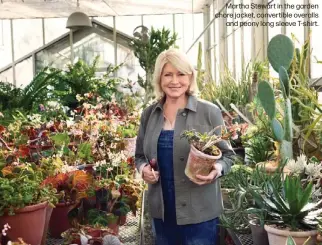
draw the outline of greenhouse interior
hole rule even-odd
[[[305,245],[322,244],[322,1],[316,0],[0,0],[0,228],[0,245],[20,244],[31,245],[86,244],[105,245]]]

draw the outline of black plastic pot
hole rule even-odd
[[[249,220],[249,222],[251,230],[253,242],[253,245],[269,245],[268,236],[266,230],[265,231],[264,227],[260,226],[257,219],[251,219],[253,220]]]

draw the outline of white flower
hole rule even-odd
[[[71,120],[67,120],[66,123],[66,124],[68,128],[75,124],[75,121]]]
[[[305,173],[311,178],[319,178],[321,177],[321,173],[322,167],[320,164],[310,163],[308,163],[305,168]]]
[[[50,107],[52,109],[59,109],[60,108],[60,104],[56,101],[48,101],[47,103],[47,107]]]
[[[77,94],[76,97],[77,101],[81,101],[83,98],[81,95]]]
[[[53,121],[49,121],[48,123],[47,121],[46,128],[50,128],[50,127],[54,126],[54,122]]]
[[[301,155],[297,157],[297,163],[302,165],[305,166],[306,166],[307,162],[307,157],[303,154],[301,154]]]
[[[305,167],[306,166],[302,164],[298,162],[297,163],[294,159],[290,159],[292,160],[289,160],[286,166],[287,170],[288,168],[289,170],[292,174],[300,174],[304,171]]]
[[[86,109],[90,109],[91,108],[91,104],[87,103],[83,103],[83,107]]]
[[[66,164],[65,164],[62,166],[61,173],[66,173],[71,172],[77,170],[77,167],[75,166],[70,166]]]

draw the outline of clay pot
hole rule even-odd
[[[46,216],[45,225],[44,232],[41,244],[44,245],[46,244],[48,230],[49,228],[49,224],[51,217],[53,209],[52,207],[48,205],[46,211]]]
[[[70,224],[67,216],[70,209],[73,204],[58,203],[54,209],[53,210],[51,218],[49,224],[49,228],[50,236],[53,238],[61,238],[61,233],[67,230],[72,227]]]
[[[42,241],[44,233],[46,218],[47,209],[48,203],[44,202],[38,204],[27,206],[21,209],[16,210],[14,216],[5,215],[0,217],[0,227],[2,227],[7,223],[12,227],[7,233],[8,238],[12,241],[16,241],[21,238],[28,244],[36,245],[40,245]]]
[[[292,231],[280,229],[278,229],[272,226],[266,225],[264,225],[265,230],[267,231],[269,242],[270,245],[285,245],[287,240],[288,236],[292,236],[296,244],[302,245],[310,236],[312,238],[305,244],[308,245],[315,245],[316,243],[316,238],[318,233],[317,230],[303,231]]]
[[[118,222],[120,226],[124,225],[126,222],[127,215],[122,215],[120,216],[119,217]]]
[[[185,173],[188,178],[192,181],[196,183],[198,183],[200,180],[196,178],[196,175],[200,174],[201,175],[208,175],[213,167],[213,165],[217,160],[221,158],[222,155],[221,150],[219,155],[218,156],[214,156],[208,155],[198,150],[192,145],[191,144],[190,152],[188,157],[187,164],[185,169]]]
[[[117,223],[111,223],[113,224],[108,224],[108,228],[116,235],[120,234],[119,233],[119,224]]]

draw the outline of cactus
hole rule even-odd
[[[287,71],[289,68],[293,59],[294,51],[294,46],[291,39],[284,35],[280,34],[272,38],[268,46],[268,59],[273,68],[279,75],[280,86],[281,88],[284,100],[284,114],[283,127],[281,124],[276,118],[276,105],[274,91],[270,83],[266,81],[261,81],[258,86],[258,96],[264,109],[270,120],[274,137],[280,144],[280,153],[283,161],[293,158],[292,141],[293,136],[292,131],[292,115],[290,97],[290,83]]]

